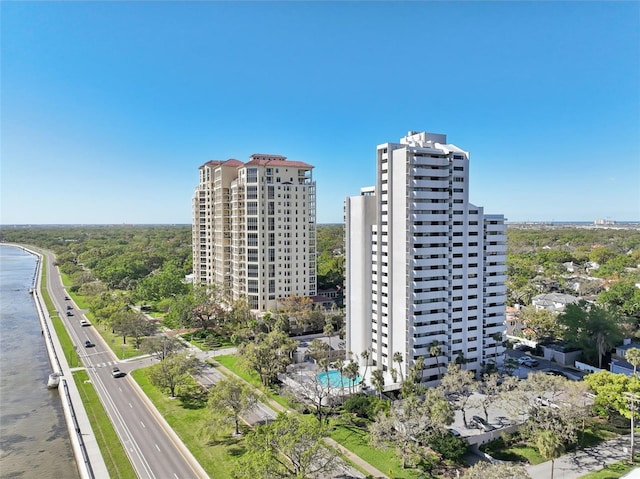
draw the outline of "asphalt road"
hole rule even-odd
[[[95,388],[109,416],[139,478],[162,479],[188,479],[208,477],[192,458],[184,446],[170,429],[142,396],[130,377],[113,378],[111,372],[114,364],[126,373],[133,369],[130,365],[117,359],[93,326],[80,326],[80,319],[87,319],[71,300],[65,300],[66,292],[50,255],[43,251],[47,262],[47,288],[54,304],[64,322]],[[72,306],[73,316],[66,316],[67,305]],[[87,339],[96,345],[88,349],[84,346]]]

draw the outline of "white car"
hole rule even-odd
[[[518,358],[518,363],[525,366],[530,367],[534,367],[539,365],[538,361],[528,356],[522,356]]]
[[[80,325],[84,327],[85,326],[89,326],[91,325],[87,320],[83,319],[81,320],[80,321]]]

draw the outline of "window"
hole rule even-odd
[[[247,168],[247,183],[257,183],[257,168]]]

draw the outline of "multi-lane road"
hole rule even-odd
[[[132,379],[127,376],[116,378],[112,377],[112,368],[117,365],[123,372],[128,373],[130,369],[126,363],[120,363],[93,326],[83,326],[79,323],[85,317],[70,300],[65,300],[66,293],[50,253],[42,252],[47,265],[47,288],[55,307],[65,322],[70,336],[75,345],[97,393],[106,410],[139,478],[163,479],[167,478],[180,479],[204,478],[208,477],[179,439],[144,396]],[[72,316],[66,316],[67,306],[71,307]],[[84,347],[87,339],[96,346]]]

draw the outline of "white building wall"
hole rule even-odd
[[[348,277],[347,304],[347,339],[351,348],[362,348],[364,340],[353,340],[371,335],[371,370],[378,368],[384,371],[386,389],[396,389],[390,369],[402,367],[400,377],[405,376],[419,356],[425,359],[424,379],[427,385],[435,384],[444,371],[446,363],[459,356],[467,362],[465,367],[479,372],[489,358],[496,360],[495,340],[487,338],[504,329],[504,296],[493,293],[504,280],[504,259],[494,255],[505,245],[499,229],[504,227],[504,217],[496,215],[486,222],[482,209],[469,203],[469,154],[454,145],[446,144],[446,136],[426,133],[411,133],[397,143],[388,143],[377,146],[377,216],[366,221],[372,225],[371,274],[359,267],[360,261],[352,250],[347,250],[347,272],[360,273],[355,277]],[[362,301],[356,293],[370,283],[372,312],[368,317],[362,310],[350,306],[351,301]],[[485,238],[493,240],[488,247],[492,257],[490,282],[485,279]],[[347,242],[364,240],[363,235],[357,235],[353,225],[347,232]],[[430,348],[434,341],[439,341],[442,352],[438,358],[430,356]],[[485,298],[484,289],[489,283],[493,289],[491,298]],[[350,198],[346,202],[347,218],[355,200]],[[394,352],[402,355],[402,365],[393,362]]]

